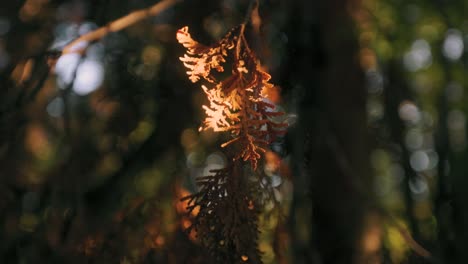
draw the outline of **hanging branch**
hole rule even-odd
[[[245,36],[246,26],[252,16],[256,1],[251,1],[243,23],[226,34],[222,39],[210,46],[203,45],[192,38],[186,25],[177,32],[177,39],[187,50],[186,54],[180,58],[186,68],[188,77],[194,83],[200,82],[209,104],[201,106],[205,111],[206,117],[199,130],[211,129],[228,137],[220,147],[227,148],[227,156],[231,158],[227,167],[223,169],[210,171],[215,174],[197,178],[200,190],[196,193],[183,198],[187,203],[188,215],[192,215],[193,222],[187,231],[194,230],[200,239],[217,260],[229,263],[261,263],[257,242],[259,232],[257,226],[258,216],[265,197],[274,198],[271,191],[272,186],[267,186],[262,171],[257,171],[258,165],[271,143],[286,132],[286,124],[275,119],[285,114],[278,111],[267,99],[267,92],[274,87],[270,82],[271,76],[263,70],[255,53],[250,47]],[[220,74],[225,68],[230,69],[232,73],[226,77]],[[248,161],[246,167],[244,161]]]
[[[250,17],[254,5],[252,0],[244,23],[230,31],[226,36],[212,46],[206,46],[194,40],[188,31],[188,27],[181,28],[177,33],[177,40],[187,49],[187,53],[180,59],[188,70],[187,74],[192,82],[206,82],[201,86],[209,101],[209,105],[203,105],[207,117],[206,117],[200,130],[211,129],[216,132],[226,132],[231,138],[224,143],[220,147],[232,146],[231,150],[234,155],[234,160],[241,159],[245,161],[250,161],[252,169],[257,170],[257,165],[271,142],[285,133],[286,124],[274,121],[274,117],[283,116],[284,113],[276,111],[275,106],[267,101],[266,92],[274,86],[269,81],[271,76],[263,70],[255,54],[250,48],[245,35],[245,27]],[[226,78],[220,78],[216,76],[216,72],[224,72],[226,59],[233,57],[230,67],[232,71],[230,76]]]

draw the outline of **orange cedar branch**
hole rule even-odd
[[[277,137],[285,133],[286,124],[274,122],[272,118],[284,115],[284,113],[275,111],[275,106],[267,102],[266,92],[274,86],[270,82],[271,76],[262,69],[255,54],[250,48],[244,35],[245,24],[233,29],[224,37],[213,45],[207,46],[201,44],[192,38],[186,26],[177,31],[177,39],[187,50],[186,54],[180,59],[188,70],[187,74],[192,82],[207,81],[208,85],[201,85],[210,105],[203,105],[206,117],[200,130],[212,129],[216,132],[228,132],[232,138],[220,146],[224,147],[232,146],[237,154],[234,158],[250,162],[255,171],[258,161],[266,151],[268,145]],[[230,76],[221,78],[216,72],[223,72],[228,60],[231,65],[226,65],[232,70]]]

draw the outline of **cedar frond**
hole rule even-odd
[[[257,222],[259,211],[258,203],[253,196],[255,192],[249,185],[242,173],[242,164],[237,162],[224,169],[212,170],[214,175],[197,178],[200,188],[200,192],[184,197],[183,200],[188,200],[187,215],[192,216],[192,223],[187,232],[195,230],[199,239],[215,257],[219,263],[249,263],[256,264],[261,263],[261,258],[257,243],[259,232]],[[191,212],[196,208],[200,209],[195,216]]]
[[[221,64],[226,61],[225,58],[228,54],[228,50],[233,49],[234,48],[234,44],[229,34],[215,45],[210,47],[205,46],[194,40],[188,32],[188,27],[186,26],[177,31],[177,39],[187,50],[187,54],[180,58],[186,68],[188,68],[187,74],[189,75],[189,79],[194,83],[198,81],[202,78],[210,82],[215,82],[216,80],[211,77],[211,71],[214,69],[219,72],[225,71]]]
[[[177,40],[187,49],[187,53],[180,59],[188,69],[187,73],[191,82],[197,82],[203,79],[209,82],[208,86],[201,85],[210,104],[202,107],[207,115],[200,130],[212,129],[216,132],[228,132],[232,138],[222,145],[222,147],[232,146],[235,154],[234,158],[250,162],[252,167],[255,171],[258,163],[269,144],[284,133],[286,125],[271,120],[284,114],[275,110],[275,106],[267,102],[266,91],[274,86],[270,82],[271,76],[261,68],[260,64],[255,54],[249,47],[244,35],[244,25],[239,28],[235,28],[222,39],[212,46],[205,46],[194,40],[188,32],[188,27],[184,27],[177,32]],[[232,59],[230,67],[232,74],[224,78],[217,78],[212,71],[223,72],[228,57]]]

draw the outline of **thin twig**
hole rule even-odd
[[[132,12],[127,15],[109,23],[108,25],[101,27],[84,35],[81,36],[64,47],[62,54],[73,53],[77,53],[81,52],[86,48],[75,48],[76,45],[82,42],[92,42],[101,39],[109,33],[119,31],[128,27],[136,23],[149,17],[158,15],[158,14],[172,6],[182,0],[164,0],[148,8],[139,10]]]
[[[245,17],[242,24],[241,23],[239,34],[237,41],[236,49],[236,53],[235,55],[237,60],[241,59],[239,58],[241,49],[241,43],[244,38],[244,36],[245,28],[251,17],[252,12],[255,5],[255,3],[258,7],[258,1],[254,0],[251,0],[247,9]],[[249,46],[247,45],[246,45],[247,47]]]
[[[427,258],[431,258],[432,254],[414,239],[406,227],[405,227],[396,220],[391,214],[387,213],[385,213],[386,216],[397,229],[401,236],[414,252],[423,257]]]
[[[26,60],[19,82],[19,84],[23,84],[31,79],[32,72],[34,65],[34,61],[32,58],[28,58],[30,59]]]
[[[249,21],[251,17],[254,6],[258,6],[258,0],[251,0],[248,7],[244,20],[242,24],[245,26]],[[243,33],[243,32],[244,31],[240,32]]]

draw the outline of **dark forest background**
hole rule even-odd
[[[286,114],[287,134],[272,145],[260,168],[269,173],[274,199],[260,209],[258,246],[264,263],[324,263],[468,263],[468,157],[466,126],[468,99],[465,95],[467,84],[468,2],[464,0],[293,0],[259,0],[259,30],[248,24],[247,37],[265,69],[270,73],[277,88],[271,100]],[[175,38],[178,29],[188,25],[194,38],[207,45],[218,41],[232,28],[243,22],[250,0],[186,0],[177,2],[161,12],[87,45],[84,53],[62,54],[62,49],[73,40],[134,11],[155,5],[155,0],[24,0],[9,0],[0,2],[0,263],[218,263],[193,234],[184,231],[191,221],[180,198],[197,191],[195,179],[223,166],[225,158],[216,133],[197,130],[205,116],[201,105],[207,102],[200,88],[189,81],[179,59],[185,51]],[[258,263],[253,259],[239,258],[237,263]]]

